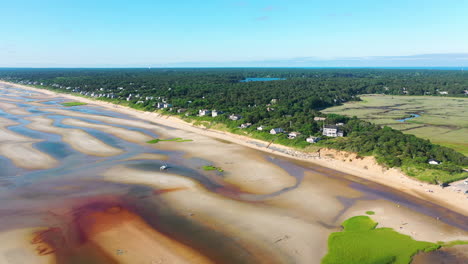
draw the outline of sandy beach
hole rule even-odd
[[[316,157],[309,157],[303,158],[308,154],[300,155],[290,155],[270,149],[265,148],[249,142],[255,141],[264,144],[268,143],[246,137],[225,132],[207,129],[195,126],[176,117],[170,116],[163,116],[158,113],[143,112],[130,108],[109,103],[66,94],[59,94],[48,90],[35,88],[27,86],[4,82],[1,83],[20,88],[43,93],[54,96],[60,96],[71,100],[78,101],[107,108],[112,111],[123,113],[132,116],[164,125],[214,138],[231,142],[266,152],[298,160],[309,162],[357,176],[361,178],[379,183],[420,198],[451,209],[468,217],[468,199],[464,194],[448,189],[443,189],[439,186],[423,183],[407,176],[397,169],[386,169],[377,164],[374,158],[370,157],[365,157],[362,159],[357,159],[356,154],[326,149],[320,150],[320,158]],[[275,148],[288,149],[284,146],[272,144]],[[297,151],[289,149],[291,153],[297,153]]]
[[[449,199],[457,192],[439,192],[439,187],[419,183],[401,174],[398,170],[381,168],[372,157],[361,158],[352,153],[321,149],[320,157],[275,145],[276,151],[261,147],[265,143],[245,137],[194,126],[176,118],[140,111],[92,100],[19,86],[28,91],[1,87],[0,93],[8,95],[11,89],[19,102],[8,100],[10,112],[4,111],[0,120],[0,154],[8,159],[0,159],[3,166],[0,199],[10,202],[0,205],[0,237],[18,236],[17,241],[0,241],[0,262],[13,263],[22,259],[10,251],[28,251],[29,262],[66,264],[71,263],[184,263],[303,263],[318,263],[327,252],[327,239],[330,233],[342,230],[340,224],[348,218],[371,210],[376,213],[372,217],[382,227],[390,227],[415,239],[434,242],[468,239],[467,227],[463,220],[463,200],[441,201],[434,198]],[[90,103],[86,106],[66,107],[59,104],[63,99]],[[161,141],[156,144],[146,143],[153,138],[167,139],[178,138],[189,139],[183,142]],[[18,169],[31,164],[47,166],[43,168]],[[51,156],[56,159],[33,162],[36,158]],[[223,170],[206,170],[204,166],[213,166]],[[426,193],[424,188],[432,188],[432,193]],[[166,163],[169,169],[159,170]]]

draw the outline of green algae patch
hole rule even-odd
[[[373,215],[376,213],[373,211],[366,211],[366,214],[369,215]]]
[[[87,105],[87,103],[79,102],[64,102],[66,103],[62,103],[61,105],[67,107],[76,106]]]
[[[145,142],[151,144],[153,144],[160,143],[158,142],[164,141],[181,142],[189,142],[194,140],[188,139],[177,138],[169,139],[157,139],[159,138],[155,139]]]
[[[326,256],[322,260],[322,264],[407,264],[411,262],[413,256],[421,251],[427,252],[439,249],[442,245],[429,242],[417,241],[406,235],[401,234],[390,228],[376,228],[377,223],[367,216],[357,216],[346,220],[341,224],[344,228],[342,232],[336,232],[331,234],[328,241],[328,246],[329,250]]]
[[[223,172],[224,170],[220,168],[212,166],[203,166],[202,168],[207,171],[212,171],[217,170],[215,171]]]
[[[450,247],[458,245],[468,245],[468,241],[458,240],[454,241],[446,242],[439,241],[437,244],[443,247]]]

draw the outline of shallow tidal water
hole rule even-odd
[[[319,263],[326,251],[326,241],[329,234],[340,230],[340,223],[348,217],[378,208],[377,215],[383,220],[400,217],[406,221],[424,221],[443,239],[445,234],[452,236],[466,236],[468,231],[468,219],[462,215],[429,202],[414,198],[387,187],[330,169],[309,163],[296,161],[160,125],[100,107],[88,105],[65,108],[59,104],[67,99],[0,85],[0,102],[12,104],[0,109],[0,121],[15,123],[0,127],[3,131],[24,138],[16,142],[31,147],[56,161],[56,165],[46,169],[29,169],[21,165],[28,160],[0,153],[0,256],[0,263],[72,263]],[[438,259],[460,259],[460,247],[418,256],[417,264],[429,258],[439,264]],[[101,155],[87,153],[74,144],[81,141],[78,130],[97,140],[100,144],[88,147],[95,152],[103,151]],[[189,137],[193,142],[165,142],[152,145],[136,141],[139,137],[146,138],[160,138]],[[136,132],[137,136],[116,134],[106,128],[123,129],[128,132]],[[201,167],[215,164],[221,166],[225,171],[205,171]],[[65,118],[85,122],[86,126],[65,124]],[[13,232],[18,241],[10,242],[1,237]],[[41,118],[51,121],[50,127],[57,128],[44,132],[44,127],[49,127]],[[168,171],[159,171],[162,164],[169,165]],[[27,114],[19,114],[12,109],[26,110]],[[106,152],[106,148],[120,152]]]

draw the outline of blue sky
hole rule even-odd
[[[175,0],[136,0],[130,1],[110,0],[0,0],[0,67],[107,67],[185,65],[193,64],[214,66],[269,61],[282,61],[283,66],[290,66],[290,61],[299,58],[312,58],[317,61],[334,61],[350,57],[355,58],[457,53],[468,54],[468,1],[454,0],[321,0],[207,0],[203,1]],[[460,59],[461,63],[467,65],[468,60]]]

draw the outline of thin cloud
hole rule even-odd
[[[266,7],[261,10],[266,11],[268,12],[273,10],[275,8],[272,6],[268,6]]]

